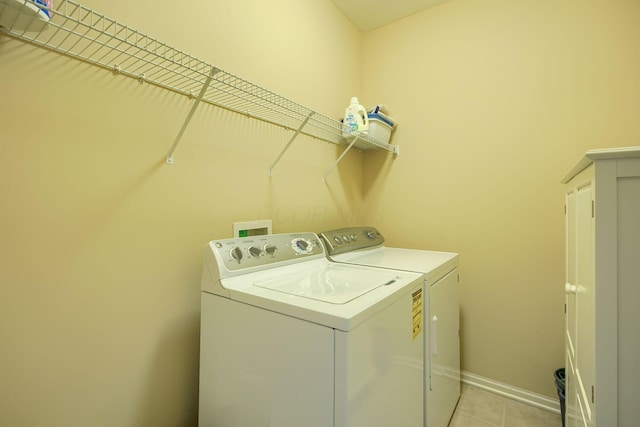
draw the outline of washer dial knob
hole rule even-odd
[[[253,246],[250,246],[248,250],[249,255],[254,258],[257,258],[263,255],[263,251],[261,248]]]
[[[376,238],[376,233],[372,230],[367,230],[366,232],[365,230],[365,235],[367,238],[372,240]]]
[[[295,252],[299,254],[306,254],[311,253],[313,249],[313,245],[309,240],[302,238],[297,238],[292,240],[291,245]]]
[[[274,257],[277,251],[277,247],[276,246],[271,244],[267,244],[266,246],[265,244],[264,250],[269,256]]]
[[[244,256],[242,249],[239,247],[237,246],[232,249],[231,248],[230,254],[231,258],[235,260],[236,262],[240,263]]]

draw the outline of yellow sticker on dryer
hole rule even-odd
[[[412,304],[412,319],[413,323],[412,328],[412,335],[414,341],[417,336],[421,334],[422,330],[423,320],[423,294],[422,289],[419,289],[412,294],[413,303]]]

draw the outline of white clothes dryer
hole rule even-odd
[[[320,235],[325,244],[330,260],[344,264],[377,267],[422,273],[424,280],[424,298],[426,318],[429,322],[429,327],[425,327],[425,383],[426,387],[425,400],[425,427],[446,427],[452,416],[460,396],[459,284],[458,263],[458,254],[454,253],[388,247],[384,246],[384,238],[375,227],[352,227],[322,232]]]
[[[421,274],[330,262],[319,237],[313,233],[270,235],[210,241],[206,248],[202,279],[199,427],[298,427],[302,426],[325,427],[420,426],[424,421],[424,339],[422,331],[423,286]]]

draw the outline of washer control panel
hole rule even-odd
[[[277,263],[289,263],[307,260],[312,257],[325,256],[324,248],[319,238],[315,233],[305,232],[306,233],[261,235],[250,237],[216,240],[209,242],[209,246],[218,264],[222,264],[226,270],[230,271],[271,266]]]
[[[341,253],[382,245],[384,241],[384,238],[375,227],[351,227],[322,232],[320,235],[326,247],[329,256]]]

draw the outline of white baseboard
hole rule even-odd
[[[553,399],[543,395],[525,390],[508,384],[503,383],[468,372],[461,371],[461,379],[462,383],[500,395],[511,399],[525,403],[529,405],[555,413],[560,414],[560,404],[559,399]]]

